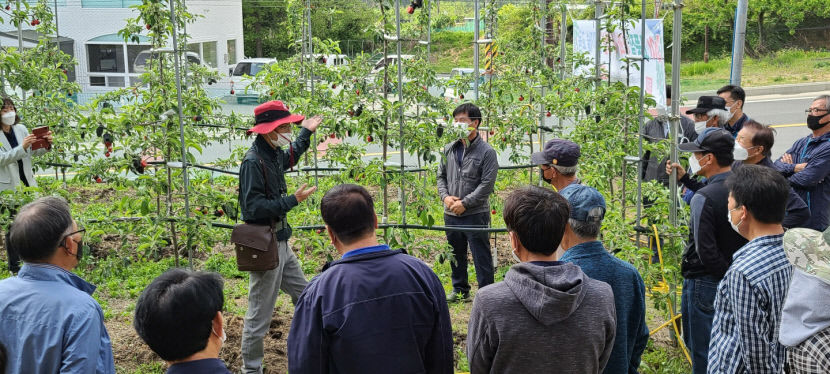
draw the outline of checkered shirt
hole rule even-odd
[[[830,373],[830,328],[825,328],[797,346],[789,348],[787,354],[787,373],[794,374],[815,374]]]
[[[783,234],[756,238],[737,251],[733,256],[733,262],[720,283],[714,306],[715,314],[709,351],[708,373],[728,374],[735,373],[770,373],[779,374],[783,371],[786,349],[778,341],[781,313],[792,275],[792,266],[788,260],[783,248]]]

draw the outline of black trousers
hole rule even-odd
[[[488,232],[477,232],[447,231],[447,240],[452,247],[455,260],[455,264],[451,264],[451,278],[454,291],[468,294],[470,290],[467,268],[467,251],[468,243],[472,255],[479,289],[494,282],[494,270]],[[447,215],[444,216],[446,226],[458,226],[474,228],[486,228],[490,226],[490,215],[488,211],[482,213],[459,217]]]

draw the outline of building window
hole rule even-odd
[[[142,4],[142,0],[81,0],[82,7],[87,8],[127,8],[134,5],[138,5]]]
[[[88,44],[87,48],[89,67],[89,72],[114,73],[125,73],[125,65],[123,47],[122,45],[118,45]]]
[[[217,42],[206,42],[202,43],[203,54],[202,59],[204,63],[213,68],[217,68],[218,64],[217,53]]]
[[[232,65],[237,63],[236,47],[236,40],[228,40],[227,43],[227,63],[228,65]]]

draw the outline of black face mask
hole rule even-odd
[[[549,179],[545,177],[545,171],[540,169],[540,175],[541,179],[545,181],[546,183],[550,184],[552,183],[552,179]]]
[[[83,240],[79,241],[81,242],[77,242],[77,246],[76,257],[79,262],[80,262],[83,257],[84,253],[83,249],[84,247]]]
[[[824,127],[825,126],[830,122],[822,124],[819,121],[828,114],[824,114],[826,115],[817,116],[809,115],[807,117],[807,126],[812,130],[817,130]]]

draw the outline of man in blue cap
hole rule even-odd
[[[694,374],[707,373],[710,337],[714,316],[714,303],[718,285],[732,262],[732,255],[748,241],[734,231],[727,221],[729,192],[725,184],[726,179],[732,174],[731,167],[734,160],[734,153],[735,140],[728,131],[720,128],[706,128],[694,142],[679,144],[678,149],[684,152],[693,152],[689,158],[690,173],[708,178],[706,185],[696,191],[690,205],[689,239],[682,255],[681,269],[684,280],[681,307],[683,319],[684,342],[690,350]]]
[[[570,214],[561,243],[561,249],[565,251],[558,261],[574,263],[579,266],[585,274],[592,278],[609,284],[613,291],[616,314],[616,336],[613,349],[603,373],[636,373],[640,363],[641,357],[649,338],[649,332],[645,318],[645,284],[637,270],[630,264],[617,258],[608,252],[598,238],[606,209],[605,198],[595,189],[584,185],[572,184],[559,192],[570,204]]]
[[[575,176],[578,169],[578,161],[581,154],[579,145],[571,141],[563,139],[552,139],[546,143],[542,151],[536,152],[531,155],[531,162],[535,165],[539,165],[542,179],[553,187],[555,191],[560,191],[567,186],[573,184],[581,184],[581,181]]]

